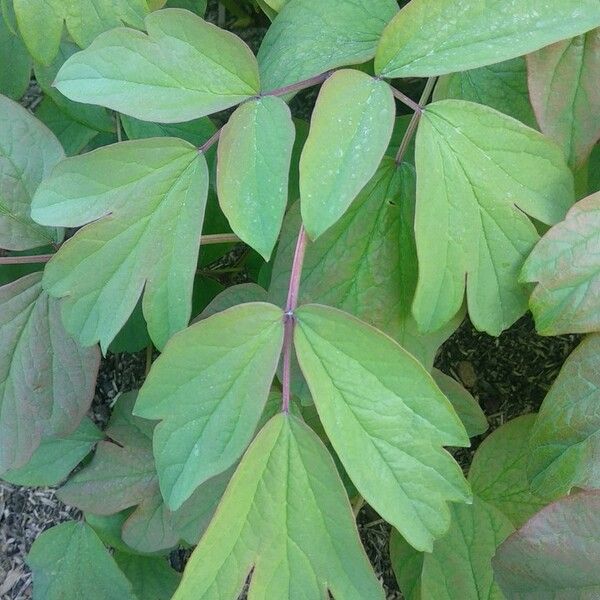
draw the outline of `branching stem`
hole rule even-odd
[[[295,319],[294,312],[297,307],[302,270],[307,243],[307,237],[303,226],[301,226],[298,237],[292,267],[284,318],[283,372],[282,377],[282,412],[289,413],[291,393],[291,363],[293,339],[295,324]]]
[[[427,80],[426,85],[418,104],[419,110],[415,110],[415,111],[400,145],[396,158],[396,164],[401,164],[403,160],[409,145],[417,129],[418,124],[424,108],[427,103],[435,85],[436,77],[432,77]]]

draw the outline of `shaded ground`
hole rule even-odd
[[[525,317],[497,339],[475,331],[467,320],[441,350],[437,362],[438,367],[462,381],[481,403],[489,417],[492,429],[517,416],[537,410],[565,359],[578,342],[577,336],[545,338],[536,335],[530,317]],[[55,496],[54,490],[21,488],[0,482],[0,600],[11,600],[31,598],[30,574],[23,560],[36,537],[44,530],[63,521],[78,518],[80,512],[62,504]],[[144,353],[134,355],[109,355],[102,364],[92,411],[94,420],[101,424],[106,424],[111,405],[120,393],[138,388],[145,374],[146,360]],[[391,568],[387,548],[390,529],[371,508],[366,507],[359,514],[358,523],[360,534],[370,559],[386,588],[388,600],[401,599]],[[456,458],[467,466],[473,448]],[[173,557],[177,567],[182,568],[181,560]],[[481,441],[475,439],[474,448]]]

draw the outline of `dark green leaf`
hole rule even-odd
[[[282,9],[267,32],[258,54],[262,87],[266,91],[304,80],[333,68],[365,62],[374,57],[377,43],[384,28],[397,11],[396,0],[356,0],[341,2],[337,0],[320,0],[316,3],[312,0],[290,0]]]
[[[136,600],[170,600],[180,581],[181,575],[173,569],[164,558],[138,556],[121,552],[115,552],[114,557],[115,561],[132,585]]]
[[[461,99],[486,105],[519,120],[530,127],[537,128],[537,123],[529,97],[527,74],[527,65],[524,57],[519,57],[507,61],[471,70],[455,73],[441,77],[437,83],[434,94],[434,101],[449,99]]]
[[[98,441],[103,439],[103,434],[93,423],[89,418],[85,417],[76,430],[66,436],[56,437],[51,437],[42,441],[27,463],[23,467],[10,470],[1,475],[1,478],[14,484],[24,486],[55,486],[65,479],[69,474],[87,455]]]
[[[47,600],[135,600],[132,586],[117,566],[114,560],[90,526],[82,522],[67,522],[51,528],[40,535],[34,543],[28,555],[27,562],[33,572],[34,597]]]
[[[468,478],[474,493],[506,515],[517,528],[550,500],[542,498],[531,491],[527,477],[527,461],[529,453],[529,440],[536,418],[536,414],[529,414],[514,419],[503,425],[486,438],[478,448],[471,465]]]

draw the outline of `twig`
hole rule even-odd
[[[421,113],[422,109],[420,105],[405,94],[399,90],[392,87],[392,91],[394,96],[401,102],[410,108],[416,113]]]
[[[401,164],[410,143],[415,133],[424,108],[433,90],[436,81],[436,77],[430,77],[427,81],[425,88],[418,104],[419,104],[420,111],[415,111],[403,138],[396,156],[396,164]]]
[[[40,255],[16,256],[0,257],[0,265],[22,264],[45,263],[49,261],[55,254],[42,254]],[[210,245],[226,243],[237,243],[241,241],[239,237],[234,234],[224,233],[222,234],[210,234],[202,236],[200,241],[200,245]]]

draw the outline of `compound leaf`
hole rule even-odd
[[[343,70],[335,73],[323,84],[312,115],[310,131],[300,159],[300,189],[302,216],[308,234],[313,241],[339,220],[354,199],[375,173],[389,144],[394,126],[395,112],[395,101],[389,84],[356,70]]]
[[[468,479],[475,494],[499,510],[511,520],[517,528],[549,501],[531,491],[527,477],[527,462],[529,451],[529,440],[536,418],[536,414],[529,414],[514,419],[503,425],[486,438],[476,451],[470,467]]]
[[[412,312],[423,331],[436,330],[454,316],[463,303],[465,286],[470,317],[476,328],[496,336],[522,315],[527,308],[528,288],[518,283],[518,274],[526,257],[539,239],[536,229],[527,214],[548,225],[561,221],[573,200],[573,179],[560,149],[541,134],[513,119],[485,106],[458,100],[446,100],[430,104],[423,114],[416,140],[417,198],[415,227],[419,269],[419,278]]]
[[[600,70],[600,28],[574,38],[558,42],[527,57],[531,100],[542,132],[558,142],[563,149],[571,166],[576,169],[584,162],[600,137],[600,90],[597,83]]]
[[[387,333],[422,362],[427,369],[431,369],[436,351],[458,325],[460,320],[453,322],[447,327],[431,334],[420,334],[411,313],[411,305],[417,278],[414,245],[414,170],[404,162],[398,170],[392,158],[385,158],[377,172],[337,223],[317,240],[307,245],[299,294],[300,304],[315,302],[330,305],[348,312]],[[295,203],[286,215],[273,268],[269,297],[274,304],[285,305],[295,245],[301,221],[299,203]]]
[[[220,205],[234,232],[268,261],[279,234],[287,203],[290,166],[295,136],[295,128],[288,105],[279,97],[267,96],[246,103],[237,108],[223,129],[218,144],[217,189]]]
[[[501,112],[517,119],[531,127],[536,128],[537,124],[529,96],[526,61],[523,56],[510,60],[476,69],[450,74],[442,77],[437,82],[433,97],[434,101],[449,99],[465,100],[489,106]]]
[[[361,547],[349,502],[333,461],[314,432],[292,415],[279,414],[271,419],[258,435],[244,456],[232,479],[215,516],[188,563],[174,600],[233,600],[238,597],[251,570],[249,597],[257,599],[280,598],[325,598],[329,589],[333,597],[348,600],[383,600],[383,592]]]
[[[171,509],[176,510],[201,483],[226,470],[235,463],[251,440],[264,408],[280,354],[283,341],[283,310],[265,302],[240,305],[201,321],[174,337],[152,368],[143,386],[136,404],[135,414],[150,419],[163,419],[154,431],[154,452],[163,496]]]
[[[550,0],[512,1],[508,7],[504,0],[458,3],[454,0],[412,0],[396,16],[385,29],[378,47],[375,62],[376,73],[388,77],[424,77],[461,71],[496,63],[528,53],[560,40],[580,34],[600,25],[600,6],[596,0]]]
[[[33,572],[34,588],[35,597],[47,600],[60,600],[67,598],[74,600],[136,600],[131,585],[91,527],[83,522],[66,522],[51,528],[40,535],[34,543],[28,555],[27,562]]]
[[[306,305],[296,311],[297,324],[294,340],[297,356],[327,435],[351,479],[362,496],[417,549],[431,551],[433,540],[447,530],[451,518],[446,502],[469,502],[470,491],[459,467],[442,445],[469,446],[468,437],[460,420],[429,374],[417,361],[390,338],[359,320],[336,309],[318,305]]]
[[[33,487],[44,486],[54,486],[64,480],[69,474],[87,455],[98,441],[103,440],[103,434],[88,417],[84,417],[77,429],[68,435],[59,437],[51,437],[42,441],[29,460],[25,465],[19,468],[10,470],[2,474],[1,478],[16,485]]]
[[[245,43],[232,33],[222,30],[190,12],[182,9],[167,9],[148,14],[145,22],[148,35],[132,29],[117,28],[98,36],[88,48],[67,60],[57,75],[55,86],[66,96],[75,101],[101,105],[143,120],[170,123],[190,120],[229,108],[258,93],[259,89],[258,68],[255,58]]]
[[[443,537],[435,541],[432,553],[424,555],[421,577],[421,591],[423,599],[450,600],[505,600],[494,578],[491,560],[498,546],[514,529],[509,520],[499,511],[474,495],[473,505],[453,505],[451,509],[452,517],[450,528]]]
[[[45,437],[67,435],[76,429],[91,404],[100,357],[97,348],[82,349],[65,331],[61,322],[58,303],[42,291],[41,280],[42,274],[38,272],[26,276],[0,288],[0,337],[3,341],[3,351],[0,357],[0,472],[24,466]]]
[[[289,0],[268,29],[259,51],[258,56],[263,92],[295,83],[337,67],[366,62],[374,57],[376,45],[384,28],[398,10],[395,0],[357,0],[341,2],[337,0]]]
[[[565,333],[597,331],[600,327],[600,301],[598,289],[600,281],[600,260],[598,250],[600,246],[600,193],[596,193],[576,203],[568,212],[565,219],[549,230],[537,244],[525,262],[521,275],[522,280],[537,283],[530,299],[530,307],[535,318],[537,332],[543,335],[556,335]]]
[[[543,402],[531,434],[528,456],[528,475],[533,490],[543,496],[554,496],[567,493],[574,486],[585,488],[600,488],[600,470],[597,456],[600,450],[600,414],[597,409],[600,398],[600,374],[597,363],[600,347],[600,335],[591,335],[586,338],[568,358]]]
[[[492,562],[496,578],[507,600],[592,600],[600,595],[600,574],[598,568],[598,557],[600,553],[600,491],[578,493],[550,504],[539,512],[500,546]]]
[[[34,58],[43,64],[50,64],[58,53],[64,21],[71,36],[80,47],[85,47],[101,33],[125,24],[141,29],[144,23],[144,16],[149,11],[145,0],[47,0],[41,3],[34,0],[14,0],[14,6],[20,31],[29,50]]]
[[[52,132],[23,107],[4,96],[0,96],[0,248],[11,250],[24,250],[62,241],[63,233],[60,229],[41,227],[30,218],[30,205],[32,196],[40,183],[65,155],[59,142]]]
[[[62,298],[62,314],[66,328],[85,346],[99,341],[104,351],[124,325],[144,290],[143,311],[151,337],[158,348],[162,348],[171,335],[186,326],[190,318],[192,289],[208,186],[208,172],[205,158],[189,143],[173,138],[155,138],[118,143],[61,162],[39,188],[33,201],[32,214],[36,221],[46,224],[60,224],[73,227],[90,223],[66,242],[46,267],[43,285],[51,295]]]

